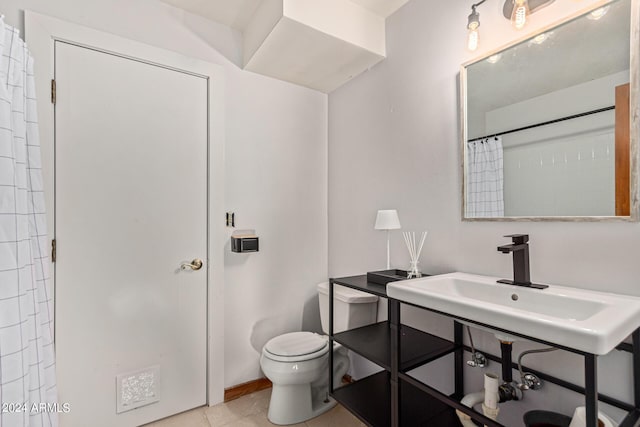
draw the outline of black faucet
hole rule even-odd
[[[496,249],[500,252],[507,254],[513,251],[513,262],[514,280],[501,279],[496,282],[501,283],[538,289],[544,289],[548,287],[547,285],[535,284],[530,282],[529,253],[529,236],[525,234],[514,234],[503,236],[512,238],[512,244],[500,246]]]

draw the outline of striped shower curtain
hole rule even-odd
[[[53,310],[48,268],[49,262],[45,212],[33,71],[33,61],[24,42],[20,39],[18,30],[4,23],[4,19],[0,18],[0,140],[0,401],[2,405],[0,413],[0,427],[57,426],[57,411],[65,409],[57,404],[53,339]]]

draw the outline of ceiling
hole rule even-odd
[[[223,24],[243,32],[262,0],[162,0],[162,1],[192,13]],[[410,0],[341,0],[345,2],[351,2],[359,5],[384,18],[389,16]]]
[[[193,0],[160,0],[166,3],[240,31],[243,36],[243,69],[258,73],[328,93],[385,59],[385,19],[406,4],[409,0]]]
[[[350,1],[368,9],[374,13],[385,18],[389,16],[409,1],[410,0],[344,0],[346,1]]]
[[[162,1],[192,13],[217,22],[241,31],[245,29],[250,19],[262,0],[162,0]]]

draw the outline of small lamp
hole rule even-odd
[[[395,229],[400,229],[401,227],[397,211],[395,210],[378,210],[374,229],[379,230],[387,230],[387,269],[390,269],[390,254],[389,235],[389,231]]]

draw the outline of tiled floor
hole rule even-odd
[[[274,426],[267,420],[267,414],[271,389],[267,389],[234,400],[211,407],[202,407],[162,420],[147,425],[146,427],[257,427]],[[335,408],[320,416],[306,422],[294,425],[300,427],[360,427],[364,425],[348,411],[338,404]]]

